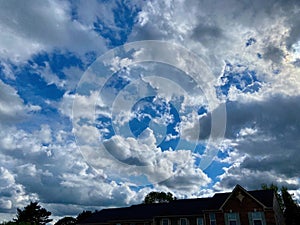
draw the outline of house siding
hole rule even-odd
[[[231,197],[226,203],[226,204],[223,208],[224,213],[228,213],[233,212],[239,213],[239,214],[241,225],[250,225],[249,222],[249,218],[248,213],[251,212],[263,212],[265,217],[266,225],[278,225],[280,224],[276,224],[275,218],[275,214],[273,210],[266,210],[261,204],[251,197],[245,194],[241,201],[238,197],[238,193],[233,193]],[[222,223],[220,224],[226,224],[224,223],[226,222]]]

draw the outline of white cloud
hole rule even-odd
[[[1,92],[0,97],[1,95],[0,102],[0,109],[1,121],[5,122],[5,121],[22,119],[24,116],[25,107],[23,102],[21,98],[18,96],[17,91],[8,85],[4,83],[0,79],[0,88]]]
[[[86,120],[93,124],[97,111],[101,111],[102,115],[106,115],[110,116],[110,112],[108,106],[102,103],[101,99],[98,92],[96,91],[92,91],[86,95],[74,94],[73,94],[66,92],[63,97],[60,103],[59,108],[60,112],[71,119],[75,125],[81,121],[79,120]]]
[[[183,165],[177,165],[179,166],[178,170],[175,171],[173,176],[166,180],[161,183],[160,184],[160,185],[164,185],[170,189],[170,190],[174,191],[179,194],[184,195],[182,194],[187,194],[189,195],[197,193],[204,187],[208,185],[212,180],[199,168],[197,168],[194,164],[194,160],[195,160],[192,156],[189,151],[180,151],[180,150],[173,154],[176,157],[180,156],[181,157],[185,160],[185,164]]]
[[[194,164],[194,159],[189,150],[163,151],[156,146],[156,139],[152,130],[148,127],[138,138],[132,137],[124,137],[117,135],[101,142],[97,138],[98,131],[92,127],[90,127],[91,129],[76,133],[78,136],[77,140],[82,153],[86,160],[97,169],[110,177],[114,179],[125,181],[129,181],[135,177],[137,184],[144,185],[151,183],[156,183],[170,179],[171,180],[162,184],[166,186],[174,185],[175,181],[184,174],[194,177],[196,179],[190,179],[190,183],[186,181],[185,191],[189,187],[194,190],[196,186],[194,180],[202,180],[203,183],[199,184],[196,188],[207,183],[210,179],[199,169],[193,166]],[[146,181],[140,180],[142,176],[147,177]],[[82,129],[87,126],[81,126]]]
[[[4,124],[9,123],[15,123],[16,121],[20,121],[24,119],[27,113],[40,110],[40,106],[29,105],[25,105],[23,101],[18,94],[16,90],[12,87],[6,84],[1,80],[0,81],[0,121]]]
[[[71,20],[70,4],[68,2],[48,1],[38,2],[34,0],[28,2],[25,4],[21,4],[17,1],[1,2],[0,25],[2,31],[0,37],[1,42],[0,49],[2,58],[7,58],[15,62],[26,60],[33,54],[42,51],[51,51],[54,47],[63,48],[67,48],[80,54],[93,50],[101,51],[105,49],[103,39],[100,37],[88,27],[81,24],[77,21]]]
[[[243,138],[243,136],[252,135],[256,133],[257,131],[257,130],[250,127],[247,127],[243,128],[239,131],[238,136],[242,136]]]
[[[0,187],[1,198],[0,199],[0,210],[2,211],[4,210],[8,212],[11,212],[17,207],[23,206],[27,201],[36,199],[36,197],[33,193],[29,194],[26,193],[25,188],[22,184],[17,183],[15,179],[15,175],[10,171],[2,167],[0,169],[1,180]]]
[[[95,206],[112,206],[128,204],[137,200],[127,184],[119,184],[114,181],[106,180],[106,175],[99,170],[96,172],[83,160],[74,142],[70,142],[70,134],[66,135],[63,131],[57,132],[61,134],[57,140],[47,125],[42,125],[41,130],[31,133],[27,133],[22,130],[18,130],[10,128],[0,134],[1,139],[0,146],[1,150],[0,159],[1,166],[0,171],[0,188],[1,196],[0,201],[1,211],[11,212],[15,212],[16,207],[22,208],[31,200],[38,200],[43,203],[70,204],[74,206],[73,214],[77,214],[84,209],[89,206],[92,200]],[[52,143],[47,143],[48,147],[42,147],[42,144],[49,141],[49,137]],[[47,150],[53,153],[47,155]],[[78,198],[73,198],[75,194]]]
[[[14,177],[11,173],[10,174],[8,170],[2,167],[0,168],[1,174],[1,181],[2,187],[9,187],[14,181]]]
[[[259,1],[255,1],[250,4],[233,0],[223,3],[216,1],[176,1],[177,7],[173,7],[163,2],[153,2],[145,4],[141,15],[152,20],[140,20],[140,24],[137,25],[131,36],[132,40],[149,39],[162,39],[171,41],[175,41],[185,46],[198,54],[206,55],[205,61],[212,69],[216,76],[220,75],[223,65],[223,60],[228,60],[234,63],[239,63],[256,69],[258,78],[268,82],[266,87],[269,92],[275,92],[292,95],[299,94],[299,80],[294,76],[300,71],[291,62],[286,61],[288,56],[294,58],[298,51],[291,51],[288,47],[287,42],[295,29],[298,20],[290,20],[296,16],[297,3],[286,4],[282,1],[263,3]],[[256,38],[256,43],[247,48],[246,43],[249,38]],[[282,72],[279,76],[273,76],[273,71],[278,69]],[[276,53],[268,54],[269,49],[278,49]],[[263,56],[262,60],[258,59],[257,52]],[[296,45],[298,40],[292,43]],[[270,57],[278,57],[272,60]]]
[[[198,141],[200,133],[200,125],[199,121],[200,117],[196,112],[193,112],[189,114],[181,117],[181,121],[179,125],[179,130],[182,138],[193,142]]]
[[[140,76],[141,82],[136,82],[137,89],[124,89],[121,95],[116,97],[114,112],[116,129],[124,126],[132,117],[130,105],[136,99],[133,92],[142,97],[150,93],[145,88],[146,84],[157,90],[157,96],[173,101],[175,96],[183,96],[183,101],[177,112],[181,112],[180,139],[197,140],[199,136],[205,141],[209,136],[210,112],[218,108],[219,101],[209,102],[218,78],[224,69],[224,59],[256,72],[262,86],[258,93],[244,93],[232,87],[229,92],[227,108],[228,121],[225,139],[220,147],[229,156],[217,161],[230,164],[213,188],[220,191],[229,190],[238,183],[250,189],[257,189],[261,183],[274,183],[290,187],[299,198],[299,159],[298,154],[299,138],[299,107],[300,81],[298,76],[300,67],[294,65],[299,56],[299,23],[297,2],[273,1],[264,2],[257,0],[250,3],[233,0],[225,1],[167,1],[144,2],[140,11],[129,40],[159,39],[181,44],[202,57],[206,66],[212,70],[214,77],[196,77],[193,84],[186,76],[175,75],[174,70],[152,65],[142,65],[145,71],[156,72],[172,71],[171,75],[157,76]],[[53,210],[57,215],[65,213],[74,214],[90,207],[91,201],[96,207],[119,206],[140,202],[150,188],[133,191],[129,187],[150,182],[158,190],[173,191],[180,196],[195,196],[212,194],[212,189],[203,189],[214,180],[194,165],[195,159],[191,151],[181,148],[174,151],[162,151],[156,145],[155,130],[147,129],[137,138],[125,136],[121,133],[106,141],[106,146],[102,146],[100,132],[109,131],[96,129],[94,121],[98,113],[111,118],[110,97],[99,98],[99,91],[106,80],[97,76],[97,67],[88,71],[79,84],[84,84],[77,94],[66,92],[58,106],[60,113],[73,120],[80,152],[67,128],[58,130],[50,125],[42,122],[40,127],[24,129],[11,126],[31,112],[41,110],[40,106],[25,104],[19,95],[18,90],[0,81],[0,118],[2,126],[0,133],[0,192],[10,197],[0,197],[0,211],[11,212],[18,207],[22,207],[31,199],[39,199]],[[112,10],[117,4],[113,2],[105,3],[79,1],[75,3],[52,1],[29,1],[25,4],[15,1],[1,2],[0,13],[0,52],[5,79],[15,80],[9,61],[18,62],[29,59],[31,55],[42,51],[51,52],[54,48],[65,49],[81,56],[88,51],[102,52],[106,48],[103,39],[93,31],[93,23],[98,19],[113,30],[118,30]],[[63,80],[52,74],[48,65],[38,71],[48,84],[53,83],[62,88],[73,90],[81,76],[82,70],[76,67],[64,68],[67,79]],[[173,66],[190,72],[201,71],[202,67],[181,59],[189,55],[168,55],[164,48],[151,53],[154,59],[161,58],[174,62]],[[207,103],[208,113],[200,116],[195,112],[187,115],[185,109]],[[113,58],[114,71],[132,63],[130,58]],[[133,54],[133,60],[147,58],[149,52],[140,51]],[[167,116],[153,122],[165,124],[173,119]],[[72,21],[71,8],[76,7],[76,19]],[[126,75],[130,82],[132,72],[136,67],[132,66]],[[256,42],[247,47],[245,42],[254,37]],[[86,164],[95,165],[96,171]],[[72,108],[74,98],[78,103]],[[80,151],[87,160],[82,159]]]
[[[52,131],[49,125],[43,124],[45,125],[41,125],[41,129],[35,134],[33,135],[35,136],[45,144],[50,144],[52,141]]]

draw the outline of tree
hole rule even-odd
[[[300,223],[300,207],[295,201],[292,196],[288,191],[286,187],[282,187],[281,191],[284,204],[285,208],[284,211],[284,215],[286,224],[291,225],[299,225]]]
[[[47,223],[52,221],[53,220],[48,218],[51,214],[52,213],[46,210],[46,209],[41,207],[38,202],[30,202],[30,204],[28,205],[22,210],[18,208],[17,211],[17,218],[13,220],[18,224],[20,224],[23,222],[27,222],[31,225],[46,225]]]
[[[162,203],[169,202],[177,199],[175,198],[177,197],[173,197],[172,193],[168,192],[169,193],[161,192],[156,192],[155,191],[148,193],[145,197],[143,203],[145,204],[158,203]]]
[[[282,197],[280,193],[280,191],[278,187],[272,183],[269,187],[267,184],[263,184],[261,185],[263,190],[273,190],[275,194],[280,207],[283,212],[284,210],[284,205]]]
[[[89,217],[92,215],[92,211],[81,211],[83,212],[79,213],[76,219],[77,219],[77,222],[80,222]]]
[[[54,224],[55,225],[76,225],[77,219],[72,217],[65,217],[61,219]]]
[[[278,200],[280,206],[283,212],[284,217],[286,225],[299,225],[300,223],[300,207],[293,198],[293,196],[289,193],[287,188],[283,186],[279,192],[279,188],[276,185],[272,184],[269,186],[263,183],[262,188],[265,190],[273,190],[275,193]]]

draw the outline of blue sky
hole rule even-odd
[[[0,1],[0,221],[9,220],[15,215],[17,208],[22,208],[31,201],[37,200],[52,213],[55,220],[67,215],[73,216],[82,211],[123,206],[140,203],[149,191],[170,191],[179,198],[209,196],[216,192],[231,190],[237,183],[248,189],[259,189],[262,183],[287,186],[299,201],[300,197],[299,161],[300,109],[300,35],[299,2],[278,0],[245,2],[234,0],[214,1],[95,1],[41,1],[31,0],[24,3],[17,1]]]

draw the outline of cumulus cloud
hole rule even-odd
[[[0,203],[0,208],[1,212],[12,212],[18,207],[23,206],[27,202],[30,200],[36,200],[37,196],[33,193],[26,193],[25,188],[25,186],[17,182],[15,178],[16,175],[11,171],[3,167],[0,168],[1,181],[0,190],[1,194]]]
[[[233,0],[221,1],[156,1],[146,2],[132,1],[122,6],[118,2],[80,1],[62,2],[54,1],[0,2],[0,48],[1,56],[0,77],[0,119],[1,123],[0,138],[0,212],[11,213],[18,207],[23,207],[30,200],[38,199],[57,215],[73,215],[83,210],[137,203],[151,190],[171,191],[179,196],[195,196],[212,194],[212,189],[206,188],[210,183],[216,191],[229,190],[238,183],[249,189],[257,189],[261,183],[273,183],[289,187],[299,198],[299,169],[300,161],[298,155],[300,84],[299,75],[299,1],[291,0],[253,1],[249,2]],[[19,92],[19,86],[10,86],[16,78],[19,65],[42,51],[50,54],[56,49],[60,49],[62,54],[72,52],[83,62],[83,67],[66,66],[61,69],[65,76],[59,77],[50,67],[48,61],[43,68],[29,60],[30,67],[48,84],[54,84],[65,92],[60,102],[51,103],[58,119],[62,116],[69,118],[72,123],[76,138],[71,135],[71,124],[58,128],[47,121],[37,121],[35,128],[19,122],[35,112],[47,116],[48,111],[36,105],[30,105]],[[164,126],[175,120],[170,113],[153,118],[148,128],[135,138],[125,125],[136,115],[131,111],[135,102],[151,94],[172,103],[180,116],[180,121],[175,128],[178,134],[167,134],[168,142],[181,137],[181,145],[174,151],[158,147],[159,135],[165,134],[166,129],[157,136],[155,123]],[[84,66],[89,65],[100,52],[124,41],[149,40],[155,39],[180,44],[202,57],[203,63],[199,64],[184,59],[194,59],[188,54],[171,55],[161,47],[148,52],[143,49],[123,58],[111,57],[109,72],[123,71],[123,76],[112,78],[97,76],[103,69],[98,65],[83,72]],[[185,141],[200,141],[204,143],[210,138],[212,123],[223,125],[226,121],[226,135],[220,146],[212,141],[213,151],[204,152],[200,159],[220,149],[223,157],[215,157],[218,163],[224,163],[228,166],[218,178],[210,177],[201,170],[196,162],[199,158],[188,149]],[[135,60],[150,59],[164,59],[169,65],[144,64],[139,66],[131,64]],[[233,75],[226,72],[227,61],[234,66],[232,73],[236,73],[236,83],[218,82]],[[226,102],[227,118],[219,117],[214,114]],[[119,25],[125,21],[131,9],[136,15],[130,17],[133,27]],[[130,84],[120,91],[116,81],[121,78]],[[222,86],[225,90],[221,99],[217,99],[216,89]],[[113,123],[96,121],[100,116],[108,120],[113,118]],[[122,16],[116,17],[115,10],[119,7],[124,11]],[[194,110],[203,105],[202,111]],[[85,53],[96,51],[91,56]],[[239,74],[249,73],[242,78]],[[256,78],[247,75],[255,73]],[[152,184],[153,188],[143,186]]]
[[[165,2],[149,2],[145,4],[138,16],[137,24],[133,29],[129,40],[162,39],[180,43],[192,50],[206,53],[205,61],[212,69],[217,79],[224,71],[224,60],[228,60],[238,67],[236,73],[243,73],[242,69],[255,72],[260,86],[257,91],[249,92],[232,87],[229,90],[228,99],[234,102],[228,102],[227,107],[228,119],[227,123],[226,138],[231,141],[230,145],[244,154],[234,153],[235,158],[241,157],[250,167],[251,163],[245,155],[252,151],[262,154],[268,151],[261,148],[274,139],[273,147],[277,146],[281,133],[274,137],[272,132],[276,123],[271,122],[274,118],[269,116],[269,112],[283,118],[283,113],[273,107],[282,103],[286,109],[289,100],[279,96],[285,95],[287,99],[292,99],[292,95],[296,98],[299,93],[299,86],[298,79],[294,77],[298,70],[286,58],[288,54],[294,54],[280,41],[287,40],[292,33],[291,28],[287,23],[289,15],[284,12],[290,12],[297,3],[292,0],[289,6],[281,1],[264,3],[257,1],[251,3],[228,1],[226,3],[201,1],[201,2],[190,1],[188,2],[180,2],[180,7],[175,7]],[[211,130],[211,113],[214,108],[207,108],[207,115],[195,116],[193,120],[182,117],[181,125],[184,126],[182,138],[194,140],[198,138],[205,140],[209,137]],[[147,77],[141,78],[154,88],[163,90],[161,95],[171,100],[174,88],[158,79],[151,79]],[[200,103],[203,99],[194,99],[189,95],[185,100],[186,105],[190,105],[192,101]],[[182,18],[183,12],[187,9],[194,8],[198,10],[189,10],[190,14]],[[275,71],[281,71],[278,76],[274,76]],[[200,136],[195,132],[200,127]],[[250,150],[252,144],[256,146],[254,150]],[[288,142],[292,145],[293,141],[291,137]],[[128,121],[133,116],[128,114]],[[295,135],[294,129],[289,131]],[[250,45],[248,40],[254,40]],[[296,100],[288,108],[294,104],[297,105]],[[253,160],[253,167],[257,161]],[[215,79],[212,83],[218,84]],[[261,159],[267,162],[267,158]],[[141,52],[139,57],[145,53]],[[281,122],[287,124],[285,120]]]
[[[70,141],[70,134],[64,137],[62,142],[56,141],[55,137],[46,125],[41,125],[40,135],[27,133],[22,130],[6,129],[6,132],[1,132],[1,145],[0,161],[2,166],[0,170],[1,183],[0,188],[1,196],[0,200],[1,212],[15,212],[17,207],[22,208],[31,200],[38,200],[46,204],[70,204],[72,209],[72,214],[77,214],[85,208],[90,208],[92,199],[93,199],[93,207],[101,206],[122,205],[131,203],[137,200],[133,196],[134,193],[126,183],[122,184],[106,179],[107,175],[98,171],[93,170],[82,158],[75,144]],[[49,143],[49,135],[53,140]],[[125,200],[120,203],[120,199]]]
[[[192,50],[199,53],[203,52],[206,56],[205,61],[211,68],[216,76],[219,76],[222,70],[224,60],[231,60],[238,63],[254,67],[257,71],[261,71],[261,75],[266,76],[266,71],[268,71],[268,75],[272,76],[272,71],[278,69],[288,77],[292,73],[285,70],[291,65],[284,60],[287,56],[295,54],[284,44],[289,42],[291,36],[295,37],[296,25],[292,25],[291,21],[297,14],[295,10],[300,4],[295,1],[289,1],[289,3],[282,1],[271,1],[267,2],[255,1],[249,3],[232,0],[225,3],[216,1],[184,1],[176,3],[178,7],[173,7],[165,3],[161,3],[155,2],[147,3],[143,9],[143,15],[154,19],[144,21],[137,25],[134,29],[131,36],[132,40],[139,40],[144,35],[150,33],[155,35],[157,39],[172,40],[180,43]],[[258,41],[253,46],[247,47],[246,43],[251,37]],[[264,60],[259,60],[257,56],[258,52],[263,56]],[[288,46],[298,42],[294,37]],[[271,77],[280,83],[281,77],[276,78]],[[189,16],[182,11],[190,11]],[[299,92],[299,84],[297,84],[298,88],[297,94]],[[182,14],[187,16],[182,19]],[[173,17],[167,17],[170,13]],[[282,88],[288,88],[288,84]],[[289,85],[296,85],[291,82]],[[291,76],[291,81],[294,80]],[[186,29],[179,29],[182,27]],[[269,59],[271,63],[267,62]]]
[[[67,48],[79,53],[80,54],[97,49],[105,49],[104,40],[100,37],[88,27],[71,18],[71,10],[69,2],[45,1],[42,3],[32,0],[34,1],[28,1],[27,4],[21,4],[17,1],[1,2],[1,9],[0,26],[2,30],[0,37],[2,45],[0,47],[2,58],[8,58],[14,61],[23,61],[33,54],[43,50],[48,51],[56,47],[61,48]]]
[[[194,164],[192,157],[188,160],[191,160],[191,162],[187,162],[185,167],[179,171],[170,178],[160,183],[160,185],[162,185],[168,187],[170,191],[171,190],[177,193],[182,195],[186,194],[191,195],[191,193],[195,194],[196,193],[198,194],[200,190],[201,189],[209,184],[212,180],[200,169],[193,166]]]
[[[1,123],[5,124],[8,123],[14,123],[21,120],[25,118],[26,114],[27,114],[32,111],[37,111],[41,109],[39,106],[27,105],[25,105],[23,99],[21,99],[16,90],[12,87],[6,84],[1,80],[0,81],[0,119]]]

